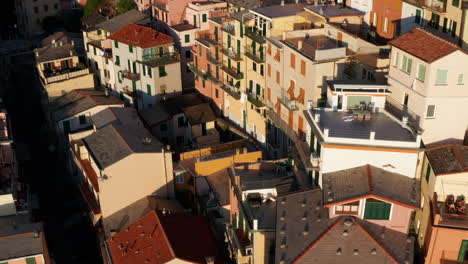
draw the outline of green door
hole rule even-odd
[[[70,122],[71,121],[67,120],[63,122],[63,128],[65,133],[69,133],[71,131]]]
[[[243,110],[243,127],[245,130],[246,126],[246,121],[247,115],[246,117],[246,112],[247,111]]]
[[[207,134],[207,132],[206,123],[202,123],[201,125],[203,126],[201,126],[202,132],[202,136],[208,135]]]
[[[137,91],[136,82],[135,80],[132,80],[132,88],[133,92],[136,92]]]
[[[240,40],[237,40],[237,53],[240,57],[241,49],[241,44]]]
[[[468,260],[468,240],[463,240],[461,246],[459,253],[459,255],[457,261],[459,262],[463,262],[467,260]]]
[[[390,218],[391,204],[383,202],[366,202],[365,207],[364,219],[384,220],[388,220]]]

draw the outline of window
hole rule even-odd
[[[257,65],[254,61],[252,64],[253,71],[257,72]]]
[[[148,76],[152,78],[152,68],[150,67],[148,67],[147,74],[148,72]]]
[[[290,56],[290,67],[293,69],[295,69],[295,56],[296,55],[292,54]]]
[[[36,259],[33,257],[28,257],[30,258],[26,258],[26,263],[29,264],[36,264]]]
[[[427,109],[426,118],[435,118],[435,105],[428,105]]]
[[[335,214],[358,214],[359,206],[359,201],[355,201],[355,202],[344,204],[339,205],[335,206]]]
[[[205,88],[206,86],[206,84],[205,79],[202,79],[202,87]]]
[[[189,43],[190,41],[190,35],[189,34],[185,34],[184,37],[185,43]]]
[[[114,39],[114,47],[116,48],[120,47],[118,45],[118,41],[115,41]]]
[[[468,240],[463,240],[460,249],[459,254],[457,260],[460,263],[465,261],[468,260]]]
[[[267,64],[267,73],[270,78],[271,76],[271,65],[269,64]]]
[[[219,93],[218,89],[215,89],[215,97],[218,98],[219,98]]]
[[[94,55],[97,55],[96,48],[97,47],[93,47],[93,51]]]
[[[191,51],[189,50],[188,49],[185,53],[185,57],[187,58],[191,58]]]
[[[197,24],[197,19],[196,15],[193,15],[193,24],[196,28]]]
[[[399,63],[399,53],[397,52],[396,51],[393,63],[393,66],[398,67]]]
[[[150,84],[147,84],[147,94],[151,96],[152,94],[152,89]]]
[[[44,5],[44,12],[47,12],[48,10],[48,5]]]
[[[301,67],[300,71],[301,75],[305,76],[306,72],[306,64],[304,60],[301,60]]]
[[[129,47],[129,52],[132,53],[133,53],[133,46],[131,45],[127,46]]]
[[[364,219],[383,220],[390,220],[391,204],[378,200],[370,198],[366,200],[365,208]]]
[[[388,26],[389,22],[388,24],[388,19],[389,18],[385,17],[384,21],[384,25],[383,30],[386,34],[388,31]]]
[[[184,172],[180,173],[177,173],[175,178],[176,184],[183,184],[184,182]]]
[[[34,13],[38,14],[36,13],[40,12],[38,11],[38,7],[34,7]]]
[[[459,0],[452,0],[452,6],[457,7],[459,6]]]
[[[445,32],[443,33],[447,32],[448,19],[446,18],[444,18],[443,23],[442,32]]]
[[[464,75],[465,74],[462,73],[458,74],[457,83],[459,85],[463,85],[464,83]]]
[[[182,116],[180,117],[178,117],[178,127],[184,127],[185,126],[184,117]]]
[[[160,68],[159,66],[159,77],[163,77],[167,76],[167,74],[165,70],[165,66],[161,66]]]
[[[425,178],[427,183],[429,183],[430,175],[432,169],[430,164],[428,163],[427,167],[426,172]]]
[[[425,79],[426,67],[425,65],[419,64],[418,71],[418,76],[417,78],[422,81],[424,82]]]
[[[446,85],[448,81],[447,80],[448,70],[440,69],[438,69],[436,73],[436,85]]]
[[[402,64],[402,68],[401,69],[406,72],[410,74],[411,73],[412,63],[412,59],[409,58],[405,56],[403,56]]]
[[[453,37],[454,36],[455,38],[456,34],[457,22],[455,21],[451,21],[451,26],[450,31]]]
[[[98,29],[97,31],[97,35],[101,35],[102,31],[103,30]]]
[[[86,124],[87,123],[86,116],[84,115],[80,115],[79,117],[79,121],[80,125]]]
[[[202,14],[202,22],[205,23],[207,22],[207,14]]]
[[[431,18],[431,20],[429,22],[429,26],[430,26],[436,29],[439,29],[439,26],[440,16],[434,13],[432,13]]]
[[[415,21],[413,21],[417,24],[420,24],[421,22],[421,10],[417,9],[416,12],[415,17]]]
[[[262,63],[260,66],[260,75],[263,76],[264,76],[264,66]]]

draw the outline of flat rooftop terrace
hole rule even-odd
[[[329,137],[356,139],[371,139],[371,132],[375,133],[374,139],[377,140],[415,142],[417,141],[417,137],[410,129],[405,127],[400,123],[386,114],[387,113],[363,113],[370,116],[370,120],[360,120],[355,118],[355,115],[360,111],[354,111],[354,113],[346,111],[334,111],[327,109],[310,109],[309,111],[310,117],[320,121],[315,121],[321,131],[325,136],[327,132]]]
[[[341,58],[345,57],[347,53],[347,49],[343,45],[338,43],[335,39],[330,38],[325,35],[314,35],[310,36],[306,34],[304,35],[297,33],[287,33],[285,38],[283,42],[288,45],[295,49],[300,51],[305,54],[313,60],[325,60]]]

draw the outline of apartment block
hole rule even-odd
[[[392,111],[395,116],[406,119],[421,131],[423,140],[426,145],[439,142],[452,141],[460,142],[463,138],[468,124],[468,110],[466,106],[468,102],[467,85],[465,79],[468,74],[467,55],[464,51],[455,45],[420,28],[417,28],[391,42],[392,47],[390,68],[388,76],[389,91],[391,92],[387,98],[388,109]],[[457,109],[457,114],[453,115],[453,109]]]
[[[373,0],[372,11],[370,15],[371,32],[371,37],[375,39],[378,43],[385,43],[401,34],[402,3],[402,0]]]
[[[16,13],[18,24],[18,29],[23,35],[24,38],[33,38],[37,37],[41,34],[44,33],[44,29],[42,27],[43,22],[46,17],[56,15],[60,11],[61,7],[60,0],[15,0],[15,5]]]
[[[426,263],[463,263],[468,260],[468,218],[465,207],[467,193],[468,161],[468,146],[459,144],[447,144],[426,149],[421,179],[422,210],[418,211],[415,218],[415,229],[418,234],[417,240]]]
[[[94,88],[94,80],[93,75],[83,63],[84,50],[83,45],[83,40],[81,34],[66,32],[59,32],[41,40],[41,47],[34,49],[36,63],[36,67],[39,78],[44,89],[47,93],[50,101],[74,89],[79,89]]]
[[[114,59],[114,70],[117,79],[115,88],[113,92],[120,95],[121,98],[139,109],[147,108],[158,103],[163,97],[175,95],[182,93],[182,86],[180,76],[180,57],[174,48],[174,42],[172,38],[167,35],[145,26],[134,24],[128,24],[107,38],[112,41],[112,55]]]
[[[115,90],[116,88],[117,76],[114,67],[115,62],[112,52],[112,40],[108,39],[110,35],[116,32],[128,24],[133,23],[144,23],[148,16],[143,13],[136,10],[130,10],[130,11],[112,18],[108,19],[99,14],[83,19],[84,28],[83,31],[83,37],[86,50],[87,63],[90,70],[95,74],[96,83],[99,88]]]
[[[157,195],[164,198],[174,198],[174,191],[172,167],[172,153],[168,150],[145,129],[134,108],[113,108],[95,114],[92,118],[96,131],[92,130],[85,133],[75,133],[69,135],[73,170],[80,183],[80,189],[89,207],[89,215],[94,225],[101,219],[105,228],[106,217],[112,217],[115,213],[140,199],[149,195]],[[111,230],[105,230],[107,235]]]

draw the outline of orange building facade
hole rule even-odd
[[[400,35],[401,29],[402,0],[373,0],[373,6],[372,11],[370,15],[370,23],[372,31],[375,32],[375,37],[377,41],[381,43],[385,43],[395,37]]]

